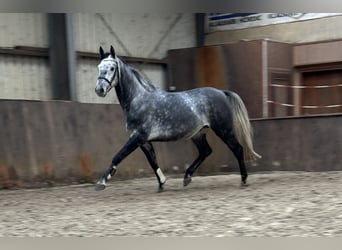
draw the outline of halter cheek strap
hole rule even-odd
[[[98,80],[104,80],[110,84],[110,86],[113,80],[114,76],[114,74],[111,82],[110,80],[109,80],[105,77],[100,77],[102,76],[98,77]]]

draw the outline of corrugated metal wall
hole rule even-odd
[[[193,14],[147,14],[139,13],[135,14],[113,13],[106,14],[84,13],[74,13],[73,17],[75,36],[75,46],[76,50],[92,52],[98,52],[98,46],[101,45],[107,48],[111,45],[114,45],[116,52],[120,55],[140,57],[156,58],[160,59],[166,57],[168,49],[177,48],[191,47],[195,45],[195,23]],[[162,40],[157,49],[155,48],[163,37],[167,38]]]
[[[48,39],[47,16],[45,13],[0,13],[0,30],[1,34],[0,39],[0,47],[10,47],[20,45],[31,46],[44,47],[48,47]]]
[[[107,49],[111,44],[115,47],[118,55],[136,57],[162,59],[166,56],[169,49],[195,46],[196,40],[194,14],[114,14],[74,13],[72,15],[74,42],[74,47],[76,51],[97,53],[100,45]],[[48,57],[44,56],[23,56],[6,53],[0,53],[0,85],[1,89],[0,98],[5,99],[21,99],[46,100],[52,98],[50,69]],[[0,13],[0,48],[5,49],[21,46],[49,49],[48,13]],[[76,81],[77,101],[93,103],[117,103],[114,91],[112,95],[106,98],[98,98],[94,92],[95,83],[98,73],[96,67],[100,60],[94,58],[78,57],[76,68]],[[145,77],[159,87],[166,88],[165,67],[161,64],[137,63],[135,64],[129,63],[140,71]]]
[[[97,53],[100,45],[108,50],[111,44],[114,46],[117,54],[123,56],[130,56],[146,58],[162,59],[166,57],[168,49],[177,48],[191,47],[195,46],[195,22],[193,14],[170,14],[166,15],[158,14],[106,14],[84,13],[75,13],[73,16],[73,23],[75,46],[75,50],[80,51]],[[96,67],[100,60],[79,58],[77,68],[77,93],[78,101],[83,102],[108,103],[117,103],[116,95],[114,93],[106,98],[100,98],[94,95],[95,82],[98,74]],[[153,64],[129,64],[140,71],[143,75],[155,85],[161,88],[166,88],[166,73],[162,65]]]
[[[51,99],[51,85],[49,68],[47,59],[43,58],[18,56],[0,55],[0,84],[1,88],[0,95],[0,99],[16,99],[39,100],[47,100]]]
[[[51,98],[50,73],[47,58],[39,57],[32,57],[0,54],[0,85],[1,89],[0,94],[0,99],[21,99],[44,100]],[[0,47],[5,48],[18,46],[48,47],[47,16],[41,13],[0,13]]]

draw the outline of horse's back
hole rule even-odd
[[[194,96],[194,98],[197,98],[199,103],[202,104],[202,103],[206,105],[208,111],[212,113],[221,112],[226,113],[227,109],[227,108],[230,104],[229,99],[225,93],[230,91],[223,90],[225,91],[221,90],[211,87],[200,87],[202,88],[197,88],[187,91],[189,94]]]
[[[201,102],[204,103],[199,105],[205,105],[205,111],[207,118],[209,126],[214,129],[223,128],[228,129],[232,127],[232,113],[230,99],[228,94],[232,91],[221,90],[211,87],[205,87],[201,88],[194,89],[190,92],[194,95],[201,96]]]
[[[134,119],[139,121],[130,124],[134,124],[135,129],[141,129],[147,133],[149,140],[175,140],[181,138],[188,138],[193,136],[205,127],[216,127],[218,123],[226,123],[230,121],[229,101],[223,91],[210,87],[204,87],[178,92],[166,92],[158,89],[149,100],[146,110],[142,116],[134,115]]]

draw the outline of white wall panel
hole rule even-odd
[[[0,95],[0,99],[16,99],[39,100],[48,100],[52,98],[51,89],[50,74],[47,59],[13,56],[0,55],[0,89],[1,87]]]
[[[195,21],[194,14],[145,14],[141,13],[133,14],[115,14],[75,13],[73,16],[73,23],[75,47],[76,51],[93,52],[98,53],[99,46],[103,46],[105,50],[109,50],[110,45],[113,45],[118,55],[125,56],[162,59],[166,57],[168,49],[194,47],[196,43],[195,26]],[[105,98],[97,97],[94,91],[95,83],[97,76],[97,68],[98,60],[90,59],[79,59],[77,67],[77,83],[78,101],[83,102],[108,103],[117,103],[117,99],[115,93],[111,93]],[[165,73],[161,65],[143,64],[130,64],[140,71],[149,80],[158,87],[164,89],[166,85],[165,78]]]
[[[118,55],[161,59],[165,57],[169,49],[191,47],[195,46],[195,21],[194,14],[115,14],[73,13],[73,23],[75,50],[87,52],[98,52],[98,48],[101,44],[107,50],[110,45],[114,45]],[[52,95],[49,64],[47,58],[20,56],[12,56],[0,54],[0,99],[22,99],[45,100],[50,99]],[[46,13],[0,13],[0,47],[30,46],[48,48],[48,19]],[[78,101],[83,102],[106,103],[118,103],[114,91],[106,98],[97,97],[94,91],[95,83],[97,76],[97,68],[98,60],[81,58],[77,61],[76,88]],[[162,66],[147,64],[136,64],[132,65],[139,70],[158,87],[164,88],[166,76]]]
[[[11,47],[20,45],[25,46],[48,47],[48,37],[47,18],[47,14],[43,13],[0,13],[0,47]]]
[[[75,37],[75,46],[76,50],[91,52],[97,52],[100,45],[108,49],[111,44],[115,47],[118,54],[128,56],[142,57],[163,58],[167,55],[167,50],[170,49],[182,48],[195,46],[196,41],[195,28],[195,21],[194,14],[189,13],[179,14],[145,14],[141,13],[133,14],[112,14],[77,13],[73,14]],[[157,50],[153,49],[159,44]]]
[[[44,58],[21,56],[13,56],[0,54],[0,98],[5,99],[18,99],[41,100],[46,100],[51,98],[50,76],[48,60]],[[47,13],[0,13],[0,47],[10,48],[17,46],[48,47]]]

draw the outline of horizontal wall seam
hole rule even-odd
[[[7,55],[18,56],[22,56],[39,57],[48,58],[49,56],[48,51],[50,50],[47,48],[36,47],[22,46],[17,46],[13,47],[0,47],[0,54]],[[140,57],[126,56],[120,56],[122,59],[128,62],[133,63],[155,64],[165,66],[167,65],[167,60],[165,59],[144,58]],[[76,55],[78,58],[95,59],[99,59],[99,55],[96,53],[80,51],[76,51]]]

